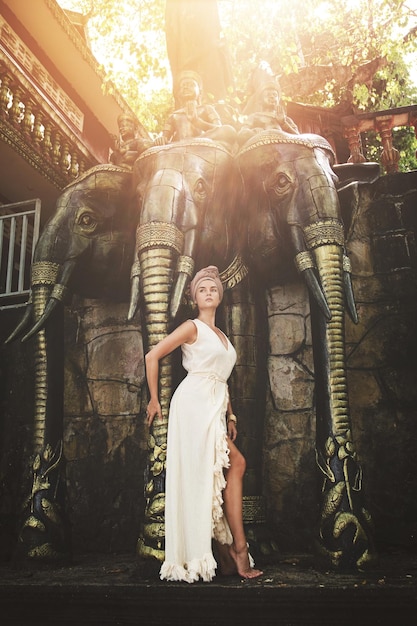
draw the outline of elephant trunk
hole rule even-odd
[[[59,354],[63,338],[55,345],[50,341],[56,338],[56,331],[53,325],[62,327],[57,318],[48,330],[44,328],[39,329],[39,322],[44,315],[60,270],[60,265],[50,262],[38,262],[33,265],[32,272],[32,306],[34,326],[30,332],[25,336],[24,340],[36,333],[35,356],[35,396],[33,442],[34,453],[37,453],[44,448],[46,444],[50,443],[47,429],[51,426],[50,422],[56,422],[56,416],[47,419],[48,403],[63,395],[55,392],[62,390],[63,385],[55,378],[57,369],[57,359],[62,361],[62,354]],[[51,375],[58,382],[60,390],[53,389],[53,395],[51,391]]]
[[[323,291],[332,314],[325,327],[325,344],[327,348],[329,377],[328,386],[329,401],[331,410],[331,421],[329,425],[329,435],[339,438],[344,437],[350,430],[349,407],[347,388],[344,343],[344,307],[343,284],[343,254],[341,246],[334,245],[322,245],[314,250],[314,255]]]
[[[35,338],[35,360],[34,383],[35,387],[32,459],[32,488],[24,514],[24,520],[19,536],[16,556],[44,562],[48,561],[67,560],[70,552],[68,525],[65,512],[65,483],[63,451],[63,421],[64,371],[63,310],[60,315],[56,313],[46,326],[38,331]],[[60,267],[55,264],[46,264],[38,263],[34,268],[32,274],[32,307],[35,324],[42,318],[50,298]]]
[[[44,328],[36,334],[35,361],[35,402],[34,413],[33,436],[33,449],[35,453],[41,451],[47,443],[46,428],[46,411],[48,399],[48,356],[46,332]],[[45,309],[50,296],[51,290],[48,286],[41,285],[33,293],[33,308],[35,323],[41,318]]]
[[[338,243],[318,244],[312,251],[320,282],[331,312],[331,319],[327,320],[313,299],[311,308],[317,401],[316,414],[316,445],[317,463],[324,477],[320,509],[320,526],[317,547],[318,558],[324,565],[347,569],[362,569],[375,559],[370,515],[364,507],[361,489],[362,471],[358,461],[353,440],[349,404],[344,337],[345,316],[344,305],[344,278],[345,268],[343,247]]]
[[[136,252],[140,268],[140,285],[142,296],[142,322],[146,345],[149,350],[168,334],[170,329],[169,306],[172,286],[178,258],[183,245],[182,234],[173,223],[153,222],[138,227]],[[149,454],[145,492],[147,502],[142,536],[138,539],[138,553],[142,556],[155,558],[159,561],[163,560],[164,548],[165,467],[166,461],[168,415],[173,385],[173,355],[171,354],[160,360],[159,381],[159,396],[162,413],[162,420],[154,420],[152,425],[148,443]]]
[[[169,248],[151,248],[141,251],[140,256],[141,278],[143,302],[143,318],[145,325],[146,342],[149,350],[168,334],[169,322],[167,313],[169,308],[170,293],[175,265],[172,252]],[[171,359],[167,357],[160,361],[160,401],[162,410],[163,420],[155,423],[153,429],[155,434],[161,430],[165,431],[169,406],[172,383],[172,370]]]

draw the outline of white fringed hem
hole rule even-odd
[[[200,578],[205,582],[210,582],[215,575],[217,564],[212,554],[207,552],[202,559],[194,559],[183,566],[176,564],[171,564],[165,561],[162,565],[160,571],[160,579],[170,581],[183,581],[189,583],[197,582]]]
[[[213,489],[212,518],[212,536],[222,544],[232,544],[232,536],[227,522],[224,515],[223,506],[223,491],[226,486],[226,480],[224,474],[224,470],[230,466],[229,455],[229,449],[225,432],[221,430],[216,438],[215,462],[214,466]]]

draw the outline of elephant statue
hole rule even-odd
[[[32,489],[25,505],[24,518],[18,541],[18,556],[36,561],[65,560],[70,556],[70,540],[65,509],[63,439],[64,357],[63,307],[58,305],[68,302],[71,292],[94,297],[129,298],[129,273],[134,242],[134,232],[131,208],[131,169],[108,164],[94,166],[65,188],[58,199],[55,213],[46,225],[36,246],[31,276],[31,298],[21,322],[8,339],[7,343],[27,331],[22,341],[35,335],[35,398],[32,451]]]
[[[317,459],[325,477],[323,501],[328,497],[334,503],[333,481],[343,492],[343,517],[334,512],[333,517],[351,526],[355,521],[355,563],[361,565],[373,556],[369,517],[363,506],[352,515],[353,503],[360,499],[359,478],[361,474],[352,442],[343,352],[343,324],[344,306],[341,280],[345,286],[348,307],[353,319],[357,320],[350,279],[348,260],[344,250],[344,237],[331,147],[323,137],[289,135],[279,131],[260,133],[243,147],[234,159],[224,147],[206,139],[196,139],[148,149],[135,163],[133,176],[138,213],[138,223],[132,278],[130,318],[134,316],[140,301],[145,348],[150,348],[168,333],[178,317],[188,281],[195,270],[210,263],[218,264],[226,288],[233,286],[230,310],[225,326],[233,341],[234,334],[248,335],[248,320],[252,330],[266,323],[262,313],[250,311],[250,299],[245,292],[258,292],[253,300],[259,300],[259,285],[268,286],[287,280],[294,257],[312,293],[312,318],[325,321],[318,330],[313,323],[316,351],[318,409],[317,430]],[[149,464],[146,483],[147,507],[142,535],[138,542],[138,554],[163,559],[164,525],[164,489],[167,419],[170,398],[173,390],[173,358],[172,354],[161,363],[160,380],[163,421],[153,424],[149,440]],[[336,166],[349,184],[364,176],[368,181],[376,177],[375,164],[365,164],[360,172],[352,166]],[[321,552],[334,564],[345,563],[353,558],[350,550],[326,549],[326,539],[321,539]],[[333,532],[328,518],[323,515],[319,537]],[[260,377],[246,385],[253,393],[260,388]],[[333,438],[336,446],[330,459],[326,454]],[[254,370],[264,370],[257,354]],[[340,480],[340,472],[349,472],[349,479]],[[244,195],[239,194],[243,181]]]
[[[256,404],[264,369],[256,349],[258,328],[265,325],[264,313],[255,308],[260,288],[286,280],[295,255],[296,265],[310,288],[317,398],[317,462],[324,478],[317,546],[324,564],[364,566],[374,558],[370,518],[362,502],[361,472],[354,446],[349,411],[344,350],[344,294],[351,317],[356,318],[338,196],[338,176],[354,183],[361,174],[355,165],[333,166],[334,155],[326,139],[313,135],[292,135],[272,130],[257,134],[234,157],[223,144],[201,137],[147,149],[137,159],[132,169],[109,164],[96,166],[65,188],[58,200],[56,212],[46,226],[38,242],[33,263],[31,299],[23,319],[8,341],[26,332],[24,340],[36,336],[35,409],[33,436],[32,489],[28,498],[19,539],[19,553],[36,561],[67,559],[71,551],[65,507],[62,439],[63,417],[63,306],[72,291],[85,296],[125,299],[130,290],[129,320],[140,310],[145,349],[154,346],[188,310],[187,285],[194,272],[207,264],[217,264],[226,290],[224,327],[234,343],[253,334],[253,363],[239,371],[235,405],[238,411],[242,396],[249,398],[248,415]],[[167,417],[176,371],[174,354],[161,362],[160,379],[163,420],[153,423],[148,442],[149,452],[145,489],[147,503],[142,533],[138,541],[138,554],[162,560],[164,545],[164,506]],[[259,420],[249,418],[245,427],[258,446],[253,455],[259,454]],[[368,181],[376,177],[374,164],[363,164]],[[254,470],[254,491],[259,486]],[[257,413],[263,414],[258,402]]]
[[[171,326],[180,318],[189,280],[193,273],[205,265],[214,264],[218,265],[225,288],[230,288],[245,278],[246,270],[238,254],[240,222],[235,199],[238,188],[235,161],[224,145],[207,138],[195,138],[148,149],[135,162],[133,176],[138,214],[134,262],[132,268],[131,300],[129,318],[133,318],[140,302],[145,351],[153,346],[171,330]],[[173,367],[174,355],[170,355],[160,362],[160,397],[163,421],[155,420],[152,425],[149,440],[149,462],[148,475],[145,481],[147,502],[143,531],[138,543],[139,555],[163,560],[164,546],[165,461],[168,411],[174,383],[173,376],[178,369]]]
[[[348,185],[360,175],[370,182],[378,177],[379,165],[369,163],[363,164],[360,172],[348,164],[334,165],[335,157],[330,144],[322,137],[310,134],[291,135],[279,130],[262,131],[244,144],[236,156],[244,188],[241,216],[247,227],[247,238],[244,256],[250,271],[263,278],[267,287],[286,280],[290,260],[295,259],[295,266],[306,281],[310,295],[316,394],[316,458],[323,480],[317,536],[317,554],[320,563],[336,568],[363,568],[375,559],[371,519],[364,505],[361,488],[362,474],[354,444],[349,408],[344,345],[344,326],[345,304],[354,322],[358,322],[350,276],[351,268],[345,249],[345,239],[338,194],[341,179],[345,178]]]

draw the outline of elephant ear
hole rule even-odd
[[[380,176],[380,164],[373,162],[369,162],[365,163],[346,163],[333,165],[333,170],[337,175],[339,180],[335,187],[339,192],[355,184],[374,183]]]
[[[365,163],[346,163],[333,165],[332,168],[337,177],[335,184],[338,195],[342,219],[344,224],[346,233],[350,232],[351,225],[353,217],[358,209],[358,204],[359,198],[358,189],[359,185],[372,184],[380,177],[381,172],[379,163],[370,162]]]

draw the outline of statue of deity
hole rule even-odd
[[[273,79],[271,81],[264,83],[258,92],[258,96],[256,100],[256,111],[248,115],[241,128],[238,134],[238,138],[239,144],[243,144],[251,137],[262,130],[275,129],[280,129],[288,133],[295,134],[299,134],[298,128],[292,119],[286,115],[284,107],[281,103],[281,97],[279,85]]]
[[[220,117],[214,106],[202,102],[202,85],[200,76],[194,71],[187,70],[180,73],[177,83],[176,94],[180,107],[171,114],[166,122],[161,137],[155,141],[161,145],[196,137],[203,137],[224,143],[229,146],[233,145],[236,140],[236,131],[232,126],[222,124]]]

